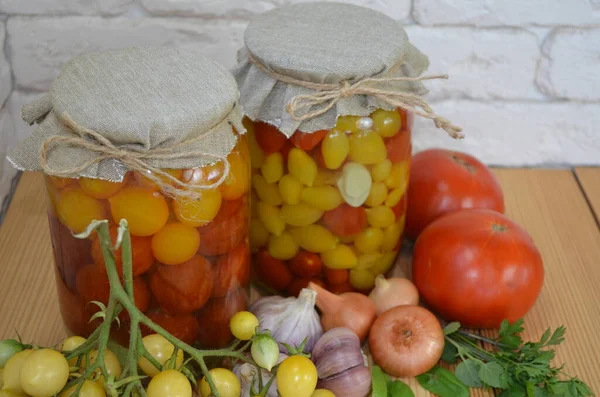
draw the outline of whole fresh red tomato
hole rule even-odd
[[[533,306],[542,288],[544,274],[542,258],[532,239],[524,229],[501,214],[490,210],[462,210],[443,216],[427,227],[416,241],[413,254],[413,280],[422,299],[439,315],[449,321],[459,321],[463,326],[475,328],[497,328],[504,319],[513,322],[525,315]]]
[[[503,213],[504,209],[503,193],[497,180],[490,170],[482,163],[474,157],[464,153],[441,149],[431,149],[416,154],[412,159],[408,192],[408,204],[406,234],[409,239],[416,239],[426,226],[443,214],[463,209],[488,209]]]

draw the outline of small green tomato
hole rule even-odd
[[[15,340],[11,339],[8,339],[0,341],[0,369],[4,368],[9,359],[15,354],[24,350],[24,346],[19,342]]]
[[[269,335],[260,335],[253,340],[251,347],[251,355],[257,365],[269,371],[276,365],[279,358],[279,347],[276,341]]]

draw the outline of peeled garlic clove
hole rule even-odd
[[[336,396],[353,397],[365,397],[370,392],[371,386],[371,374],[369,368],[362,365],[360,365],[332,377],[325,379],[320,379],[317,385],[318,388],[323,388],[332,391]]]
[[[369,195],[372,183],[372,179],[369,170],[364,165],[353,162],[349,162],[342,168],[342,175],[338,181],[337,185],[345,202],[354,207],[359,207],[364,203]]]

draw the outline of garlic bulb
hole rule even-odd
[[[234,373],[240,381],[241,385],[241,396],[251,396],[251,388],[255,391],[259,391],[259,384],[257,367],[249,363],[241,363],[234,366],[233,371]],[[276,380],[274,380],[269,389],[265,397],[278,397],[277,386]],[[267,384],[273,376],[269,371],[261,370],[261,374],[263,385]],[[281,363],[284,359],[288,357],[286,354],[280,353],[277,363]],[[254,381],[254,387],[252,386]]]
[[[287,349],[281,344],[284,343],[297,348],[306,338],[306,342],[304,351],[311,352],[315,344],[323,333],[320,318],[315,308],[317,292],[305,288],[300,293],[298,298],[291,297],[285,298],[278,296],[273,296],[260,298],[250,306],[249,310],[258,317],[261,331],[269,330],[274,338],[278,341],[281,352],[287,353]]]

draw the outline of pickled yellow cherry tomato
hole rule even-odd
[[[3,374],[4,382],[3,390],[6,390],[12,392],[16,395],[20,396],[24,394],[21,382],[20,374],[23,364],[26,360],[33,352],[33,350],[24,350],[13,355],[7,362],[4,368]]]
[[[349,140],[345,132],[335,129],[333,129],[326,135],[321,144],[321,150],[326,167],[330,169],[338,169],[346,159],[349,153],[350,147]]]
[[[388,193],[388,189],[383,182],[376,182],[372,184],[368,197],[365,202],[366,206],[374,207],[384,203],[387,197]]]
[[[279,181],[278,187],[280,195],[284,203],[289,204],[296,204],[300,203],[301,195],[304,185],[293,176],[286,173]]]
[[[299,247],[292,236],[289,232],[284,232],[279,236],[272,236],[269,238],[268,247],[269,254],[274,258],[284,260],[288,260],[292,258],[298,253]]]
[[[252,185],[258,196],[260,200],[268,204],[277,206],[282,204],[283,202],[282,198],[280,194],[278,185],[268,183],[262,175],[254,175],[252,179]]]
[[[192,387],[187,377],[180,372],[175,370],[165,370],[154,376],[148,385],[146,392],[148,397],[192,397]]]
[[[175,349],[174,345],[163,337],[162,335],[156,334],[151,334],[144,337],[142,340],[144,347],[149,354],[160,364],[164,366],[173,356]],[[146,375],[153,377],[160,373],[160,369],[157,369],[150,361],[143,357],[138,362],[139,366]],[[180,369],[183,364],[184,355],[182,350],[178,350],[174,365],[174,369]]]
[[[402,216],[399,221],[387,227],[383,230],[384,234],[381,246],[381,250],[385,252],[391,251],[396,247],[402,236],[404,230],[405,218],[406,217]]]
[[[149,236],[159,231],[167,222],[169,215],[169,208],[165,199],[161,194],[150,189],[133,186],[127,186],[108,199],[110,206],[113,219],[117,224],[122,219],[126,219],[131,233],[136,236]]]
[[[73,187],[65,190],[59,195],[56,210],[60,221],[75,233],[82,233],[92,221],[106,219],[106,212],[104,204],[100,201],[89,196],[79,187]]]
[[[276,183],[280,180],[283,175],[284,171],[284,164],[283,155],[278,152],[271,154],[267,156],[261,168],[261,172],[267,183]]]
[[[371,175],[374,182],[378,182],[385,181],[390,174],[392,170],[392,163],[389,159],[385,159],[385,160],[372,166],[371,171]]]
[[[374,286],[375,282],[376,275],[369,270],[361,269],[356,270],[352,269],[354,270],[350,270],[349,279],[351,286],[359,290],[366,290],[371,288]]]
[[[409,177],[410,165],[408,161],[404,161],[397,163],[393,164],[390,172],[388,176],[385,180],[386,185],[389,189],[393,189],[401,187],[407,188],[405,187],[408,186]]]
[[[30,354],[23,362],[20,369],[20,380],[24,393],[38,397],[51,397],[60,392],[66,386],[69,376],[69,364],[63,355],[58,351],[51,349],[39,349]]]
[[[334,249],[338,240],[329,230],[322,226],[315,224],[293,229],[290,232],[299,246],[304,249],[315,253],[319,253]]]
[[[280,215],[282,220],[286,223],[293,226],[308,226],[318,221],[323,214],[324,211],[302,202],[295,205],[290,205],[286,204],[282,205]]]
[[[372,131],[360,131],[360,132],[350,135],[349,140],[350,144],[349,155],[350,160],[365,165],[370,165],[379,163],[385,160],[387,155],[387,150],[384,142],[380,135]]]
[[[361,270],[368,269],[374,266],[379,261],[383,254],[378,252],[376,253],[372,253],[362,254],[358,256],[358,258],[357,265],[353,268],[359,270]]]
[[[369,269],[373,274],[378,275],[387,273],[391,269],[395,262],[398,252],[396,251],[394,252],[389,252],[382,254],[376,263]]]
[[[393,210],[389,207],[382,205],[380,205],[367,210],[367,219],[370,225],[376,227],[381,228],[385,228],[394,224],[395,220],[395,215]]]
[[[358,121],[360,120],[361,116],[340,116],[337,120],[335,128],[340,131],[350,133],[355,133],[360,131],[359,125]]]
[[[77,179],[71,178],[67,178],[51,176],[48,176],[53,186],[62,189],[66,187],[77,183],[78,181]]]
[[[397,205],[401,200],[406,191],[407,186],[397,188],[391,191],[388,195],[385,201],[385,205],[389,207],[393,207]]]
[[[377,228],[373,227],[369,227],[357,235],[354,242],[355,246],[359,252],[364,253],[371,253],[376,252],[379,250],[384,238],[382,229]]]
[[[317,164],[312,157],[302,150],[297,148],[292,148],[289,153],[288,158],[288,167],[289,173],[305,185],[308,186],[312,186],[316,178],[318,170]]]
[[[325,186],[311,187],[307,187],[302,190],[301,197],[302,201],[322,211],[328,211],[336,208],[344,202],[344,200],[336,187],[327,185]]]
[[[221,397],[240,397],[241,391],[241,385],[236,375],[232,372],[223,368],[216,368],[209,371],[217,390]],[[200,386],[200,392],[203,397],[207,397],[211,395],[211,389],[205,377],[203,377]]]
[[[167,265],[176,265],[189,261],[196,253],[200,246],[200,232],[195,228],[178,222],[174,222],[166,225],[152,237],[152,252],[155,258],[160,262]]]
[[[278,207],[262,202],[258,202],[257,205],[259,218],[262,222],[266,229],[272,234],[278,236],[282,234],[285,229],[285,223],[280,214],[280,210]]]
[[[320,168],[318,171],[317,176],[313,185],[314,186],[320,186],[329,185],[336,186],[337,182],[341,176],[341,172],[324,169]]]
[[[144,175],[151,174],[150,170],[145,173],[136,172],[133,177],[135,181],[139,186],[143,187],[157,191],[161,190],[161,187],[151,180]],[[176,179],[181,180],[184,173],[183,169],[163,169],[162,171],[166,173],[172,177]],[[161,175],[156,175],[160,180],[171,185],[175,185],[173,181],[166,177]]]
[[[242,121],[247,130],[248,143],[249,153],[250,151],[251,167],[254,168],[261,168],[262,165],[265,159],[265,154],[261,148],[256,140],[255,135],[254,124],[246,118]]]
[[[222,196],[219,190],[213,189],[200,190],[196,191],[200,198],[194,200],[185,197],[173,199],[173,208],[175,215],[179,221],[185,225],[192,227],[198,227],[203,226],[211,222],[216,216],[221,208],[222,200]]]
[[[114,195],[125,186],[127,182],[127,178],[123,178],[122,182],[112,182],[105,180],[89,178],[79,178],[79,185],[88,196],[98,199],[106,199]]]
[[[78,397],[107,397],[104,388],[99,384],[93,381],[85,380],[81,388]],[[62,392],[58,397],[73,397],[78,386],[76,385]]]
[[[402,124],[401,118],[399,112],[394,110],[390,111],[382,109],[379,109],[374,112],[371,115],[375,129],[379,135],[385,138],[391,137],[395,135],[400,131]]]
[[[355,254],[349,246],[342,244],[338,244],[334,249],[330,250],[324,252],[320,255],[324,265],[331,269],[350,269],[354,268],[357,264],[357,258]]]
[[[252,249],[256,249],[260,248],[264,246],[268,243],[270,234],[268,229],[264,225],[261,220],[257,219],[253,219],[250,225],[250,245]]]
[[[223,199],[228,200],[234,200],[240,198],[249,190],[250,184],[250,175],[247,161],[244,157],[244,154],[239,151],[235,150],[228,155],[227,158],[230,168],[228,176],[219,188]]]

